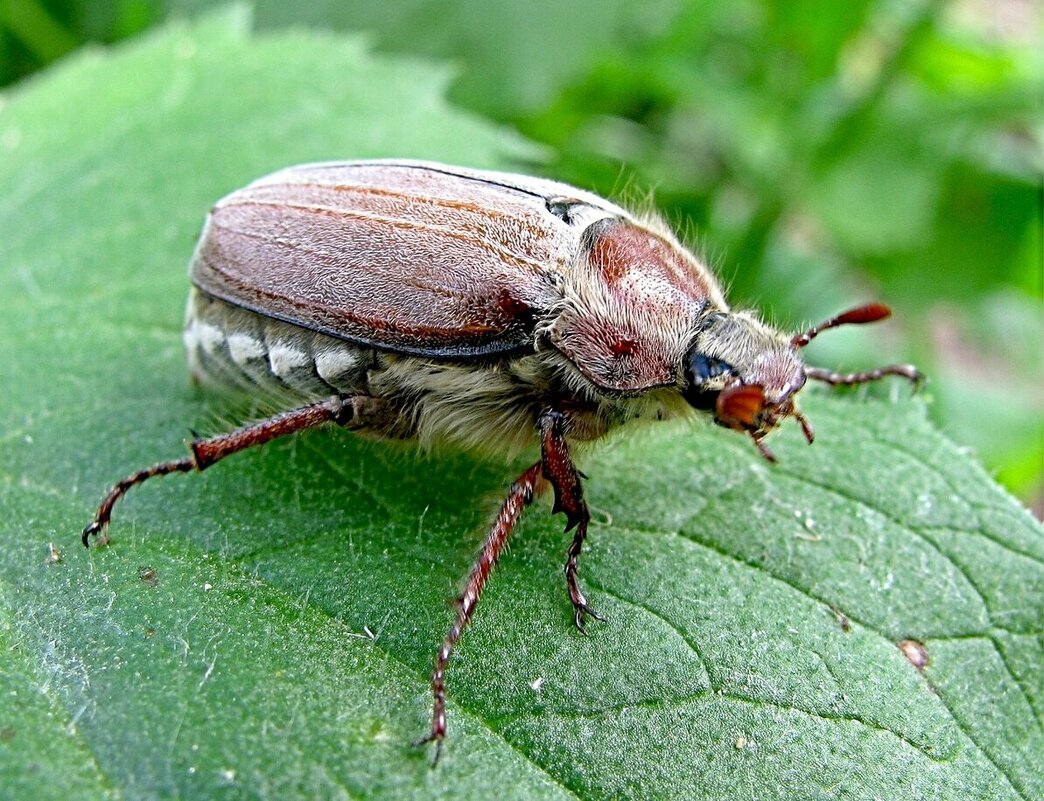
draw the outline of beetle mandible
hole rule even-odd
[[[809,378],[835,385],[860,384],[894,374],[918,382],[922,376],[911,365],[892,365],[861,373],[843,374],[804,365],[799,350],[824,329],[879,320],[891,313],[880,303],[855,308],[797,335],[780,334],[749,313],[730,309],[712,273],[656,217],[639,217],[593,194],[550,180],[422,162],[390,160],[311,164],[289,168],[260,179],[218,202],[209,214],[190,266],[191,284],[184,335],[191,373],[202,382],[276,397],[287,411],[231,432],[190,442],[191,455],[143,469],[114,485],[81,536],[85,546],[107,526],[115,503],[132,487],[154,476],[205,469],[232,453],[327,422],[384,437],[448,443],[497,454],[532,448],[541,456],[514,481],[466,581],[432,674],[433,716],[426,742],[435,742],[437,762],[446,733],[444,670],[522,510],[548,485],[573,534],[565,565],[567,589],[581,633],[588,618],[602,619],[590,605],[577,579],[578,561],[591,519],[568,442],[596,440],[629,420],[672,418],[698,409],[721,425],[749,435],[764,458],[774,460],[763,439],[780,421],[793,416],[810,444],[814,433],[794,399]]]

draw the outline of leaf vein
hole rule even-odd
[[[697,659],[706,677],[708,686],[715,691],[720,690],[720,683],[716,683],[711,673],[708,662],[704,657],[700,649],[693,638],[664,616],[651,607],[639,601],[623,596],[619,592],[609,589],[604,585],[588,577],[585,581],[589,586],[624,603],[639,609],[664,624],[680,638],[692,652]]]

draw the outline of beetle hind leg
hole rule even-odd
[[[567,519],[566,532],[575,528],[573,539],[567,552],[567,558],[564,570],[570,599],[574,608],[574,620],[578,630],[586,635],[585,621],[589,617],[602,621],[606,619],[590,606],[578,580],[578,560],[585,540],[590,519],[590,513],[583,494],[582,476],[572,459],[565,437],[568,419],[562,412],[548,411],[541,416],[539,423],[542,452],[542,474],[554,487],[555,497],[553,513],[563,512]]]
[[[116,503],[132,488],[151,478],[177,472],[202,471],[229,455],[292,433],[332,422],[351,429],[366,427],[372,420],[378,419],[383,410],[382,402],[368,396],[336,396],[281,413],[266,419],[214,437],[194,439],[191,443],[191,456],[157,464],[134,473],[120,481],[106,494],[98,508],[94,518],[83,530],[81,538],[84,546],[89,548],[91,537],[95,537],[97,542],[103,543],[102,535],[111,518]]]

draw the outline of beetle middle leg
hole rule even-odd
[[[472,567],[457,605],[456,617],[437,654],[431,681],[433,696],[433,713],[430,733],[415,744],[420,745],[434,741],[436,745],[434,764],[439,761],[446,732],[445,695],[445,671],[452,652],[470,621],[482,592],[499,557],[524,508],[531,503],[538,491],[542,472],[542,464],[537,462],[525,471],[513,484],[492,526],[478,558]]]
[[[433,696],[433,710],[431,731],[415,745],[436,742],[435,763],[440,759],[447,729],[445,705],[445,672],[453,651],[471,620],[476,606],[493,569],[523,511],[542,489],[542,480],[550,483],[555,493],[553,513],[564,512],[567,518],[567,531],[575,527],[576,531],[568,553],[565,571],[577,627],[583,633],[585,616],[605,620],[589,606],[577,580],[577,560],[585,538],[590,516],[583,494],[581,482],[582,476],[573,463],[565,438],[568,417],[561,412],[550,410],[540,416],[538,426],[541,442],[541,460],[530,467],[513,483],[478,557],[471,569],[458,602],[456,617],[437,653],[431,680]]]
[[[575,528],[574,536],[567,553],[567,561],[564,569],[569,595],[574,608],[574,620],[579,632],[586,634],[585,623],[587,615],[602,622],[606,619],[591,607],[580,587],[577,576],[578,562],[590,520],[590,514],[583,494],[582,476],[574,464],[565,437],[568,418],[563,412],[549,410],[542,415],[539,422],[542,454],[542,471],[545,478],[551,483],[555,493],[553,513],[563,512],[567,519],[566,532]]]

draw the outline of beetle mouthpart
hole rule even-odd
[[[800,426],[803,434],[805,438],[810,445],[814,442],[815,432],[811,424],[803,414],[795,409],[791,409],[791,414],[796,420]]]
[[[717,417],[729,427],[747,430],[757,427],[758,419],[766,405],[766,401],[764,389],[761,385],[736,383],[723,389],[718,396],[716,404]]]
[[[751,431],[750,433],[753,441],[761,456],[768,461],[775,464],[777,460],[774,454],[763,442],[763,435],[757,432]]]
[[[819,334],[829,329],[849,324],[865,324],[875,322],[887,318],[892,314],[889,307],[880,303],[871,303],[850,309],[817,325],[812,327],[805,332],[794,336],[791,340],[791,346],[796,349],[804,347]]]

